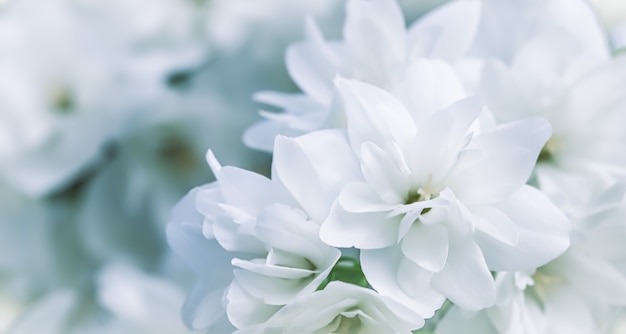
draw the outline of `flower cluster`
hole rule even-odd
[[[626,156],[620,153],[626,142],[626,58],[613,55],[603,29],[587,2],[566,0],[528,1],[471,0],[449,2],[406,27],[403,14],[395,0],[348,0],[342,39],[326,40],[313,19],[305,21],[306,39],[289,47],[286,54],[287,70],[302,92],[295,94],[267,91],[255,94],[256,100],[281,110],[260,112],[265,119],[247,130],[243,138],[250,146],[273,153],[270,177],[219,163],[211,150],[206,157],[217,181],[192,190],[173,211],[167,231],[169,246],[197,273],[197,282],[183,306],[183,317],[190,327],[216,333],[411,333],[422,328],[439,333],[599,333],[611,330],[618,309],[626,306],[625,254],[619,245],[624,233]]]

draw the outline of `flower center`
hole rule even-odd
[[[51,99],[52,107],[57,111],[62,114],[67,114],[71,112],[76,106],[76,102],[71,92],[68,88],[63,86],[59,86],[54,89],[51,93]]]
[[[410,191],[405,202],[405,204],[409,204],[422,201],[426,201],[436,197],[436,194],[432,194],[431,190],[425,190],[424,188],[420,188],[415,191]]]
[[[546,272],[539,269],[532,276],[534,283],[534,289],[539,297],[544,301],[547,294],[554,286],[563,284],[565,279],[561,276]]]
[[[427,201],[437,197],[439,192],[432,186],[432,175],[429,175],[426,183],[424,186],[420,187],[416,190],[410,190],[405,199],[404,204],[406,205],[414,203],[423,201]],[[421,213],[422,214],[429,212],[432,208],[424,208]]]
[[[555,155],[558,151],[561,145],[560,140],[552,136],[547,142],[542,149],[538,157],[537,162],[540,163],[544,163],[554,161]]]

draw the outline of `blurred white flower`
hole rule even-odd
[[[107,6],[89,6],[86,1],[56,0],[42,3],[26,0],[13,3],[4,10],[0,19],[0,46],[4,50],[0,58],[0,130],[0,177],[31,196],[47,195],[65,188],[102,158],[105,145],[119,136],[128,114],[161,89],[170,71],[197,65],[206,52],[197,41],[192,42],[193,52],[171,47],[181,35],[163,37],[164,26],[153,27],[168,17],[149,15],[125,4],[118,9],[109,1]],[[149,3],[147,8],[158,9],[169,16],[171,11]],[[120,26],[119,22],[133,22],[140,27]],[[137,21],[136,17],[147,19]],[[126,14],[129,19],[121,19]]]
[[[339,30],[338,26],[341,21],[340,17],[341,12],[340,8],[341,2],[330,0],[321,0],[313,2],[282,0],[259,0],[252,2],[241,0],[208,0],[205,7],[206,16],[205,23],[206,32],[213,46],[225,55],[242,52],[245,48],[249,60],[264,62],[268,61],[275,62],[282,58],[283,51],[288,44],[302,36],[301,24],[305,16],[311,16],[321,21],[325,31],[334,35]]]
[[[451,309],[437,328],[436,334],[471,333],[492,333],[529,334],[604,333],[611,328],[617,314],[617,309],[626,306],[626,252],[617,245],[626,235],[626,227],[622,224],[626,215],[626,204],[623,191],[619,187],[605,191],[603,195],[608,202],[596,207],[592,205],[588,207],[587,215],[574,222],[578,229],[571,246],[562,256],[529,274],[519,272],[513,273],[498,273],[496,280],[498,287],[498,300],[495,306],[477,313],[463,312],[456,308]]]
[[[191,333],[180,320],[180,309],[184,301],[185,293],[179,286],[172,282],[154,275],[149,275],[138,270],[132,266],[114,263],[106,266],[99,273],[97,279],[97,299],[99,304],[110,316],[104,321],[96,321],[77,331],[81,333],[154,333],[158,332],[169,333]]]
[[[407,30],[401,10],[395,0],[349,0],[346,5],[346,19],[343,31],[343,40],[326,41],[317,25],[311,20],[307,20],[305,40],[290,46],[285,57],[286,66],[291,77],[303,92],[302,94],[289,94],[274,92],[259,92],[254,96],[257,101],[282,109],[283,113],[260,112],[266,119],[248,129],[243,138],[250,147],[268,151],[272,150],[274,137],[278,134],[294,136],[325,128],[345,127],[345,117],[334,108],[333,77],[338,76],[357,79],[391,90],[401,81],[406,79],[407,68],[417,59],[423,57],[437,59],[456,64],[467,51],[478,23],[479,6],[474,2],[462,2],[452,6],[447,6],[416,22]],[[417,84],[440,86],[440,81],[429,82],[420,78],[421,71],[429,71],[429,79],[440,75],[447,79],[454,70],[435,65],[413,70],[412,75]],[[460,81],[456,86],[440,87],[442,94],[453,94],[462,87]]]
[[[479,91],[498,122],[507,122],[534,116],[546,117],[553,127],[553,133],[540,154],[535,174],[537,183],[563,210],[574,211],[594,196],[595,192],[615,181],[616,176],[626,174],[626,156],[618,154],[626,143],[626,112],[626,96],[622,93],[626,83],[626,58],[611,59],[605,36],[588,4],[581,1],[550,0],[530,6],[523,2],[505,2],[485,1],[482,22],[486,30],[496,25],[502,29],[484,31],[476,45],[484,52],[484,56],[497,58],[485,64]],[[524,28],[532,25],[533,29]],[[514,39],[509,36],[520,36]]]
[[[563,252],[569,244],[569,221],[540,191],[525,185],[541,148],[550,134],[549,123],[537,118],[506,124],[484,132],[473,131],[470,127],[482,109],[482,105],[472,98],[459,101],[417,121],[411,116],[424,111],[419,109],[407,110],[402,103],[383,90],[358,81],[341,79],[336,82],[347,113],[349,142],[361,166],[352,172],[363,176],[358,182],[346,182],[320,232],[322,240],[337,247],[355,247],[361,249],[361,258],[364,274],[372,286],[383,295],[390,296],[409,305],[424,317],[430,317],[443,301],[433,289],[464,309],[480,309],[495,303],[495,288],[490,270],[532,269],[549,261]]]

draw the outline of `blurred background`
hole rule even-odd
[[[179,311],[194,276],[169,252],[163,232],[171,207],[191,188],[213,180],[203,156],[210,147],[222,163],[268,174],[271,155],[246,148],[241,138],[244,130],[258,120],[259,107],[251,97],[258,90],[296,91],[283,63],[285,48],[302,37],[305,16],[313,16],[328,39],[341,37],[345,0],[45,0],[0,0],[0,333],[186,333]],[[403,0],[407,23],[412,21],[443,0]]]

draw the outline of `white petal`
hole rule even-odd
[[[332,206],[330,214],[320,228],[320,238],[325,242],[333,246],[346,248],[355,247],[362,249],[371,249],[387,247],[397,242],[398,234],[399,219],[394,217],[390,218],[386,218],[386,213],[351,213],[344,211],[336,201]]]
[[[590,307],[585,299],[580,298],[580,295],[574,294],[568,289],[556,289],[552,291],[544,304],[544,312],[548,321],[548,325],[545,331],[557,334],[578,333],[599,333],[598,328],[595,328]]]
[[[276,187],[271,180],[259,174],[235,167],[226,166],[221,168],[218,179],[220,188],[225,201],[229,205],[242,210],[252,215],[256,214],[264,205],[275,202],[280,202],[283,194],[275,190]]]
[[[516,226],[508,216],[496,208],[490,207],[473,207],[471,210],[474,215],[474,223],[476,228],[489,235],[501,242],[514,247],[519,243],[519,234]]]
[[[229,320],[238,328],[245,327],[265,322],[280,309],[280,306],[268,305],[261,300],[254,297],[249,294],[237,284],[234,282],[229,287],[226,295],[227,301],[227,312]]]
[[[509,270],[514,271],[531,270],[548,262],[563,253],[569,246],[570,222],[546,197],[543,193],[529,186],[524,186],[499,207],[517,226],[519,233],[519,242],[515,247],[504,244],[491,237],[485,236],[477,232],[476,239],[482,249],[490,269],[497,271]]]
[[[438,324],[435,331],[435,334],[480,334],[495,333],[495,330],[491,324],[489,319],[484,312],[466,312],[458,307],[452,307]]]
[[[361,144],[367,141],[371,141],[380,147],[385,147],[390,140],[401,145],[413,137],[416,132],[416,128],[409,113],[401,103],[386,91],[371,85],[355,80],[336,78],[335,83],[345,108],[348,121],[348,132],[351,144],[356,153],[360,153]]]
[[[217,177],[222,167],[212,151],[213,150],[208,150],[206,156],[206,160],[208,163],[214,175]]]
[[[425,225],[417,223],[413,225],[409,231],[404,237],[401,243],[402,252],[409,259],[428,271],[435,272],[441,271],[446,263],[448,255],[448,235],[447,231],[443,226],[435,225]]]
[[[382,200],[376,190],[366,183],[360,182],[345,185],[338,198],[338,202],[344,210],[354,213],[377,212],[386,212],[394,209],[399,205],[393,204],[389,204]]]
[[[403,203],[405,198],[408,194],[411,185],[409,177],[410,173],[406,164],[399,155],[400,162],[388,150],[384,150],[371,142],[364,142],[361,147],[361,167],[364,177],[368,183],[379,195],[382,201],[389,204],[399,204]]]
[[[469,205],[491,204],[505,199],[527,182],[542,147],[551,134],[551,128],[548,122],[541,118],[533,118],[510,123],[498,127],[492,131],[475,136],[466,149],[475,150],[481,152],[482,158],[474,161],[471,166],[457,166],[458,170],[451,176],[448,184],[462,202]]]
[[[410,155],[409,163],[412,173],[413,180],[419,184],[424,184],[430,181],[433,185],[439,185],[447,175],[451,167],[459,157],[459,151],[466,142],[469,128],[479,115],[482,109],[482,103],[478,98],[472,97],[458,101],[445,109],[431,115],[421,124],[417,135],[410,146],[406,150],[405,154]]]
[[[307,18],[306,24],[307,38],[305,41],[291,45],[287,51],[285,60],[287,68],[291,77],[302,91],[317,101],[325,104],[330,102],[332,94],[332,80],[337,73],[338,69],[338,62],[336,57],[326,43],[318,26],[311,18]]]
[[[443,296],[427,286],[423,281],[427,282],[432,274],[425,271],[421,271],[423,277],[407,276],[401,275],[400,266],[404,257],[399,247],[396,246],[379,250],[361,250],[361,264],[363,272],[371,286],[382,295],[387,296],[396,301],[408,307],[425,318],[429,318],[433,316],[436,309],[440,308],[445,300]],[[404,291],[399,284],[400,280],[407,281],[405,285],[410,286],[412,291]]]
[[[484,257],[479,247],[472,240],[458,241],[450,245],[449,254],[445,267],[439,272],[434,275],[431,284],[436,290],[444,295],[459,307],[470,310],[479,310],[491,306],[495,303],[496,294],[495,283],[485,261]]]
[[[225,293],[225,287],[219,288],[207,282],[199,282],[189,291],[188,296],[183,305],[181,312],[183,320],[188,327],[195,330],[208,330],[214,328],[214,326],[219,326],[229,322],[226,315],[226,308],[223,301]]]
[[[465,56],[473,40],[480,21],[481,1],[454,1],[443,5],[428,13],[410,26],[408,39],[411,49],[408,53],[413,57],[425,57],[441,59],[450,62],[452,62],[461,57]],[[430,41],[424,45],[423,40]]]
[[[173,215],[172,219],[168,224],[166,228],[167,241],[172,250],[191,268],[203,277],[210,277],[214,279],[214,285],[227,284],[232,278],[229,268],[231,267],[230,262],[233,255],[221,248],[219,244],[214,240],[209,240],[204,237],[202,231],[202,222],[196,219],[188,220],[183,216],[177,215]],[[190,208],[185,204],[187,199],[193,198],[195,191],[191,191],[172,212],[177,212],[184,208]],[[212,266],[206,266],[209,262]]]
[[[416,59],[409,67],[398,80],[392,88],[392,93],[401,100],[410,111],[415,120],[419,125],[421,120],[432,114],[445,108],[467,96],[460,80],[452,67],[443,61],[424,59]]]
[[[619,271],[617,266],[613,265],[606,260],[597,258],[576,252],[568,253],[565,259],[558,259],[553,263],[549,263],[550,270],[554,270],[567,277],[568,282],[575,288],[583,294],[588,294],[590,297],[612,305],[626,305],[626,278],[623,273]],[[588,288],[593,286],[593,289]]]
[[[518,79],[515,76],[515,72],[509,68],[502,62],[495,60],[487,60],[482,69],[481,78],[478,89],[486,104],[492,112],[495,118],[500,122],[509,122],[519,120],[533,115],[534,108],[531,101],[524,95],[523,90],[518,83]]]
[[[320,130],[294,139],[306,155],[319,176],[320,181],[324,186],[326,193],[329,198],[335,198],[341,189],[347,184],[362,180],[359,163],[352,151],[345,132],[341,130]]]
[[[550,29],[558,29],[565,30],[573,36],[578,36],[588,52],[596,54],[599,59],[608,57],[608,49],[605,35],[588,3],[584,1],[557,0],[543,1],[536,0],[530,1],[508,1],[488,0],[483,2],[480,25],[477,33],[478,37],[473,46],[473,55],[497,57],[506,62],[511,61],[519,47],[538,34]],[[568,11],[562,11],[566,6]]]
[[[346,19],[343,32],[345,42],[351,51],[360,69],[365,70],[364,80],[380,85],[386,84],[387,79],[404,60],[406,52],[406,31],[404,19],[402,12],[396,1],[386,0],[374,0],[370,1],[356,0],[351,0],[347,2],[346,13]]]
[[[318,175],[311,162],[302,149],[295,140],[282,136],[278,136],[275,141],[275,146],[273,160],[273,180],[279,180],[282,184],[297,201],[310,217],[318,221],[322,221],[327,215],[332,199],[328,198]]]
[[[243,141],[245,145],[251,148],[267,152],[272,152],[274,145],[274,139],[279,134],[286,134],[282,132],[282,125],[272,121],[268,121],[261,121],[253,125],[245,130],[243,136]]]

